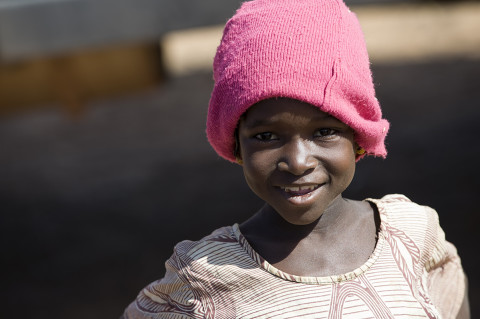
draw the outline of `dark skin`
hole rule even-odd
[[[287,273],[302,276],[326,276],[350,272],[364,264],[374,251],[379,227],[379,216],[375,206],[363,201],[356,201],[343,198],[342,194],[354,176],[357,145],[354,140],[354,133],[348,126],[311,105],[292,99],[279,98],[261,101],[251,108],[240,120],[238,131],[239,150],[237,157],[243,168],[246,181],[251,188],[266,204],[252,217],[240,225],[240,229],[251,245],[264,259],[277,268]],[[470,318],[467,296],[457,318]]]
[[[240,226],[242,232],[254,249],[270,263],[279,269],[288,273],[304,276],[324,276],[349,272],[365,263],[375,248],[377,229],[374,210],[368,203],[344,199],[341,194],[350,183],[354,175],[356,145],[353,138],[353,131],[346,125],[308,104],[287,99],[261,101],[247,113],[240,124],[238,133],[243,166],[247,181],[254,192],[267,202],[260,211]],[[282,191],[281,187],[303,186],[319,187],[307,194]],[[312,199],[302,200],[311,195]]]
[[[372,208],[367,204],[343,199],[343,204],[348,211],[341,220],[334,220],[332,224],[327,220],[335,216],[323,216],[316,221],[308,225],[299,225],[294,227],[279,216],[270,206],[266,205],[256,214],[240,226],[242,232],[255,250],[271,264],[285,272],[301,276],[311,276],[318,277],[346,273],[357,268],[367,261],[374,249],[376,241],[376,226]]]

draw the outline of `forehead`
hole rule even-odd
[[[300,122],[313,122],[325,120],[329,120],[341,122],[329,114],[322,111],[315,106],[298,100],[286,98],[273,98],[271,99],[263,100],[252,106],[242,117],[241,123],[248,127],[254,127],[274,123],[279,121]]]

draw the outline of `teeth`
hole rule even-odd
[[[300,190],[310,190],[310,191],[315,189],[315,186],[311,185],[312,186],[306,186],[300,187]]]
[[[311,185],[307,186],[291,187],[282,187],[283,190],[287,192],[296,192],[305,190],[312,191],[316,188],[316,185]]]

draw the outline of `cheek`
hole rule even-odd
[[[261,180],[265,179],[268,174],[270,165],[263,156],[259,156],[259,154],[254,154],[253,156],[249,154],[245,154],[243,161],[243,168],[245,176],[250,180]]]
[[[340,177],[345,180],[346,183],[350,183],[353,178],[355,171],[356,164],[355,159],[355,151],[348,142],[345,145],[337,150],[334,157],[331,162],[330,172],[331,170],[332,174]]]
[[[273,165],[271,160],[269,160],[270,156],[267,156],[261,152],[256,152],[251,154],[245,151],[243,161],[243,172],[247,183],[252,190],[259,196],[258,192],[267,184],[269,176],[271,176],[272,170]]]

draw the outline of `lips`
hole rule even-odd
[[[282,186],[279,188],[283,190],[283,191],[291,196],[302,196],[310,193],[320,187],[320,185],[318,184],[311,184],[313,185],[308,185],[288,186]]]

